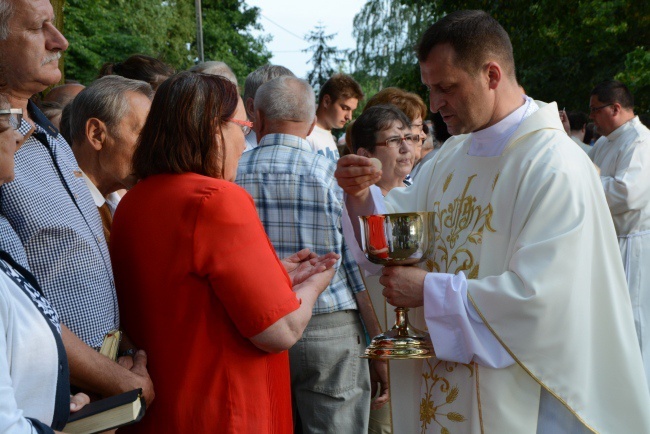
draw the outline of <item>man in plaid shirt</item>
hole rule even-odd
[[[385,363],[372,361],[370,366],[361,358],[366,344],[364,324],[372,336],[380,331],[358,268],[343,238],[340,221],[343,207],[343,193],[334,179],[335,164],[326,157],[314,153],[306,138],[314,124],[315,102],[313,89],[306,81],[286,76],[271,80],[259,88],[255,97],[255,129],[259,142],[258,147],[242,156],[236,181],[252,195],[267,233],[279,256],[284,257],[305,247],[320,255],[332,251],[341,254],[341,262],[328,288],[322,293],[314,307],[313,316],[300,341],[289,350],[296,425],[296,432],[327,432],[338,433],[367,432],[371,397],[370,371],[381,382],[382,392],[375,404],[380,405],[388,400]]]

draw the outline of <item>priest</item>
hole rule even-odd
[[[422,267],[384,267],[381,280],[388,302],[396,306],[422,307],[436,356],[422,363],[420,396],[412,395],[412,406],[419,409],[418,433],[525,433],[650,432],[650,397],[647,388],[615,232],[596,171],[586,154],[578,148],[564,132],[555,103],[547,104],[522,95],[516,80],[512,47],[507,32],[491,17],[483,11],[458,11],[445,16],[426,31],[417,47],[422,81],[429,89],[431,110],[441,114],[452,136],[434,159],[424,165],[412,187],[392,190],[383,201],[369,189],[382,175],[367,158],[351,155],[339,159],[336,176],[345,193],[349,217],[386,212],[429,211],[434,219],[433,252]],[[409,422],[393,418],[394,432],[403,432],[400,427]]]
[[[590,100],[590,116],[601,136],[595,144],[589,155],[600,172],[600,179],[614,224],[617,235],[631,300],[634,320],[645,368],[647,378],[650,374],[650,277],[648,266],[650,259],[650,184],[647,171],[650,163],[650,131],[634,113],[634,99],[629,89],[623,83],[613,80],[608,80],[600,83],[592,90]]]

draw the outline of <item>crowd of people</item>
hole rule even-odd
[[[87,87],[75,82],[53,87],[62,79],[57,62],[69,43],[54,25],[50,0],[0,0],[0,433],[63,432],[69,415],[92,401],[140,388],[147,407],[144,419],[118,432],[157,433],[515,433],[650,432],[650,344],[647,331],[650,315],[650,182],[644,173],[650,161],[650,131],[634,112],[633,96],[623,83],[611,80],[597,84],[589,97],[589,115],[532,99],[518,86],[510,37],[494,18],[481,11],[456,11],[433,23],[421,38],[416,52],[430,101],[400,88],[386,88],[369,98],[357,120],[351,117],[366,95],[351,76],[335,73],[316,94],[310,85],[282,66],[268,64],[248,74],[242,90],[227,64],[210,61],[181,72],[150,56],[134,55],[121,62],[105,64]],[[359,215],[429,211],[435,247],[421,267],[371,265],[361,249]],[[392,306],[410,307],[412,324],[429,332],[435,353],[432,358],[391,361],[361,358],[369,339],[390,327]],[[122,337],[115,356],[99,353],[105,338],[119,329]],[[338,142],[332,130],[346,130]]]

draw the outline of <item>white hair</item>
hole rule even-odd
[[[316,109],[315,100],[315,94],[313,89],[307,81],[291,76],[282,76],[273,79],[260,86],[256,93],[254,102],[255,110],[259,110],[270,120],[296,121],[299,122],[311,122],[314,118]]]
[[[220,61],[207,61],[198,64],[189,69],[191,72],[195,72],[214,75],[219,75],[224,77],[233,83],[238,86],[237,78],[230,67],[224,62]]]

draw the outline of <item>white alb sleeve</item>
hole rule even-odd
[[[424,305],[425,319],[432,341],[436,355],[439,359],[467,364],[473,361],[482,366],[494,368],[504,368],[515,363],[509,354],[485,325],[467,297],[467,281],[465,275],[461,272],[456,275],[444,273],[428,273],[424,282]]]

